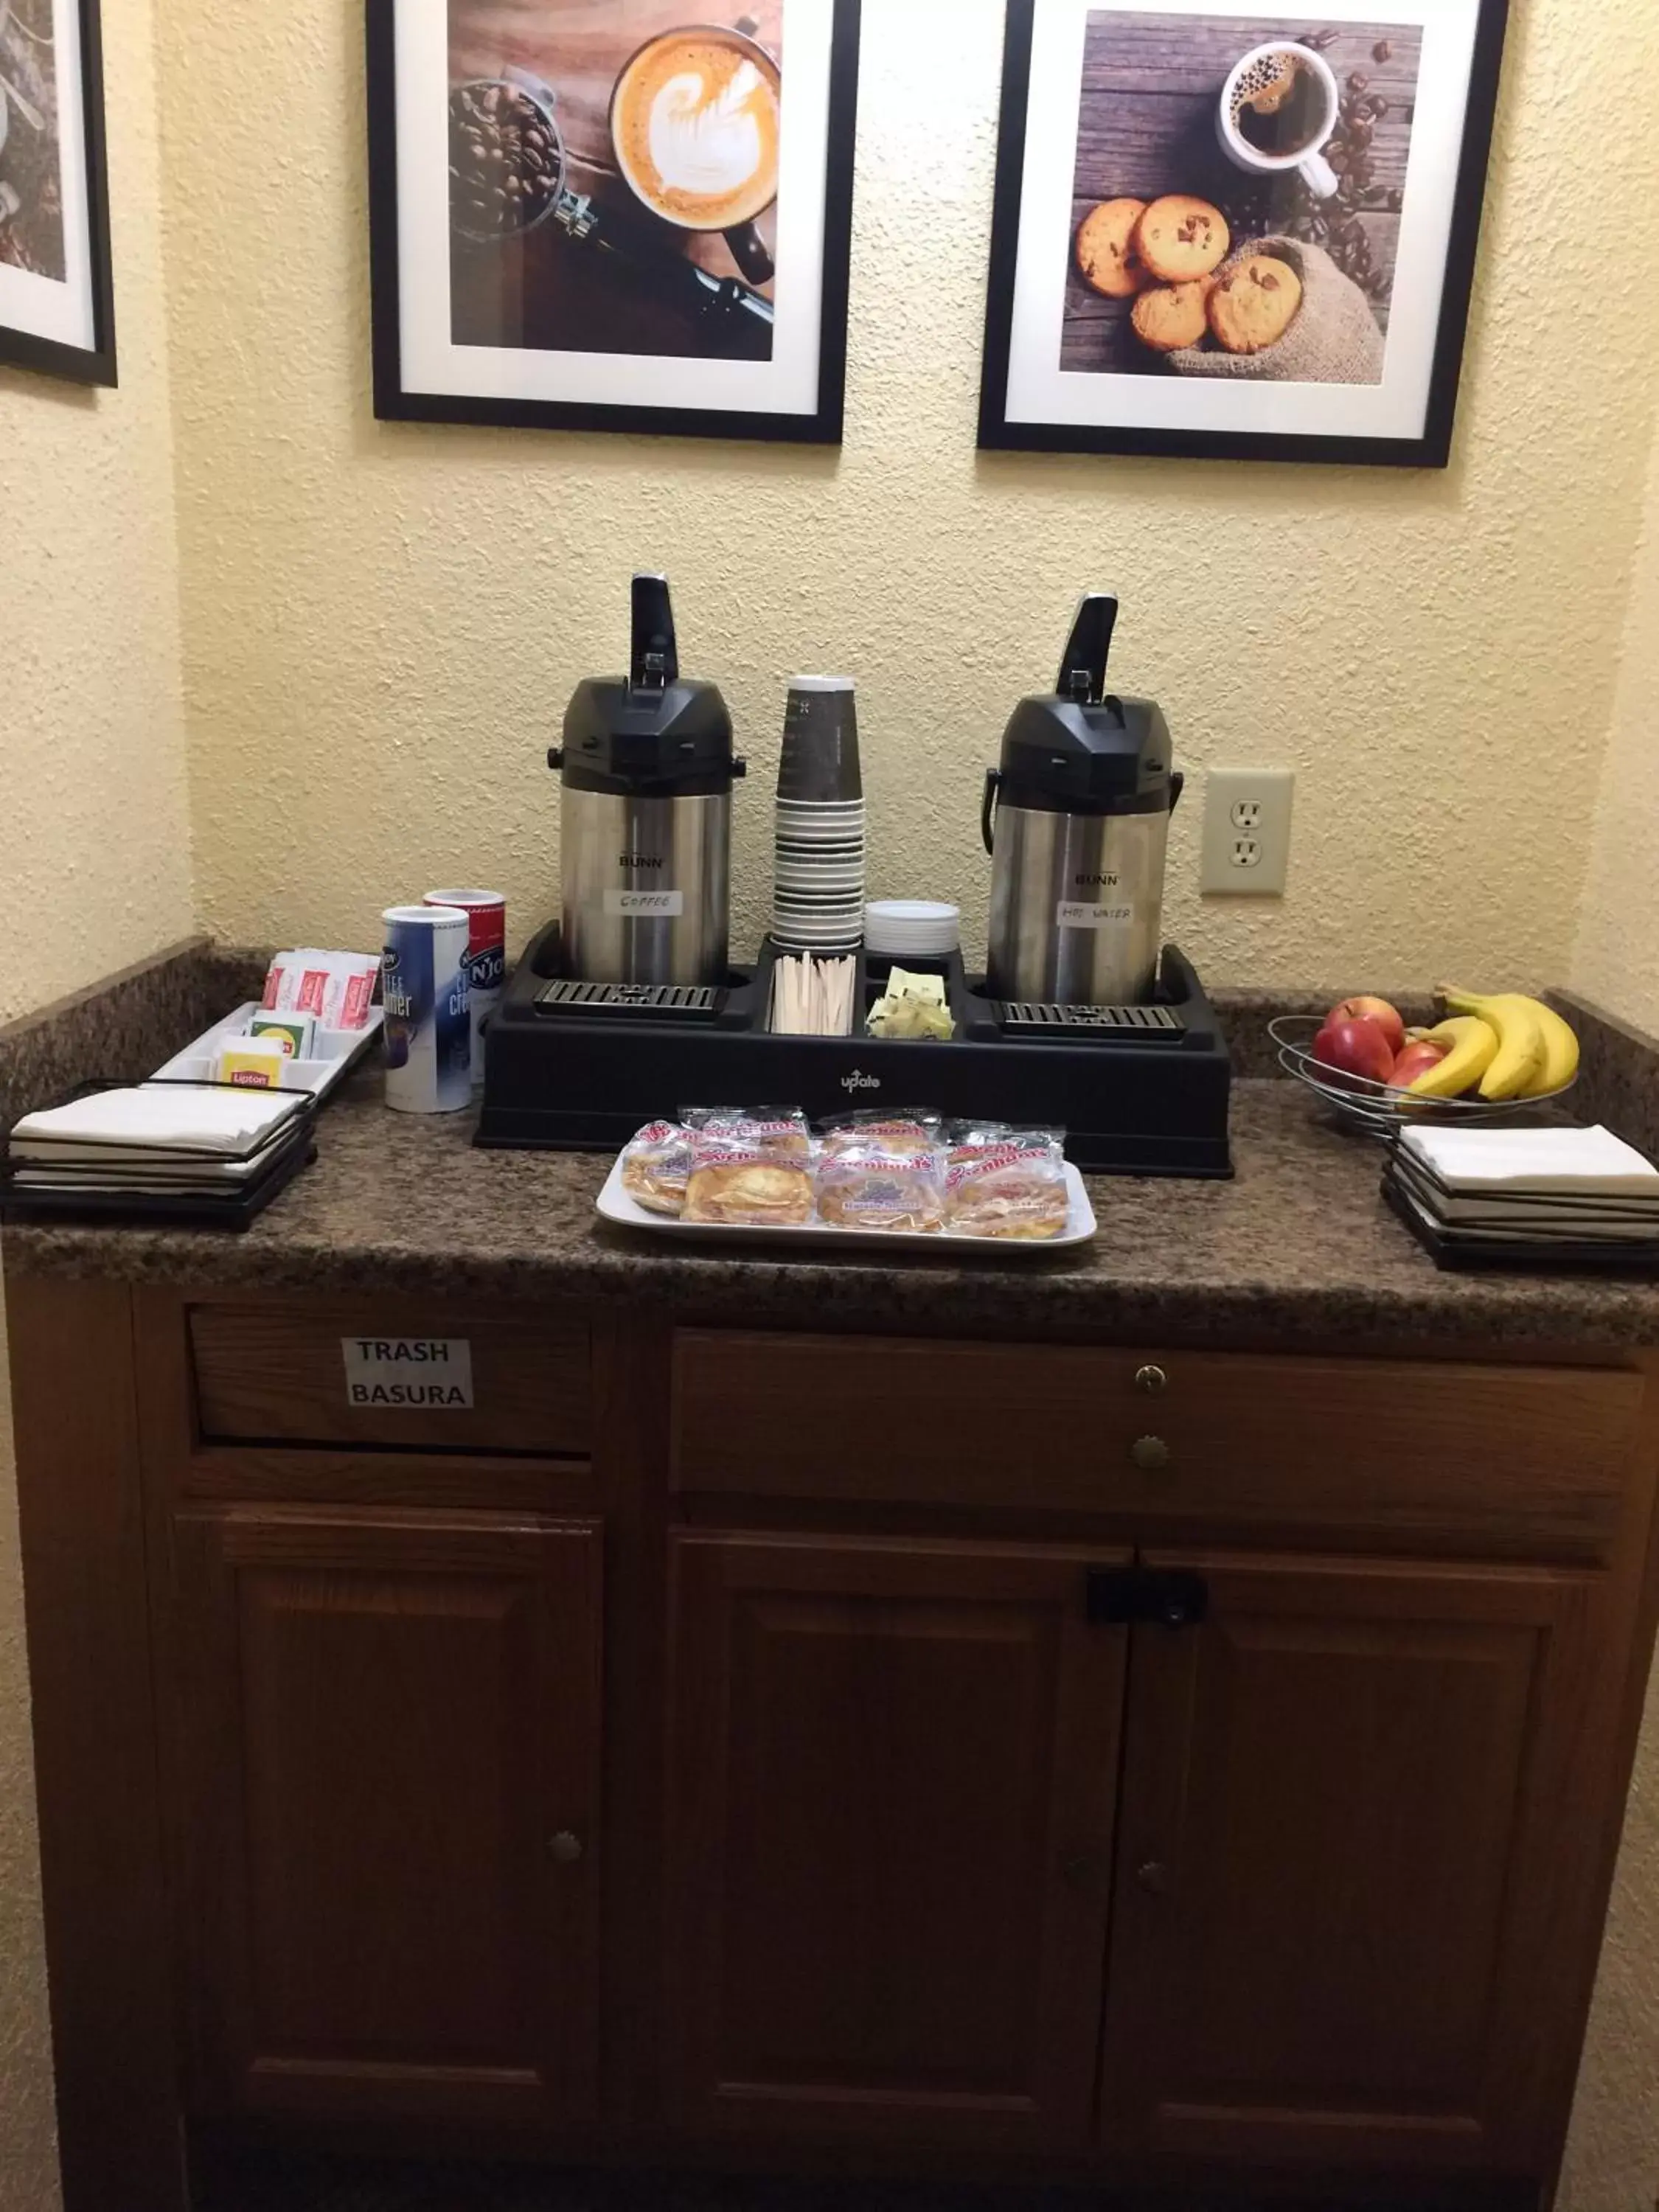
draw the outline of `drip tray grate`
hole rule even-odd
[[[1138,1042],[1179,1042],[1188,1031],[1185,1018],[1170,1007],[1157,1005],[1104,1007],[1055,1005],[1036,1002],[998,1002],[994,1011],[1003,1030],[1024,1040],[1052,1039],[1058,1041],[1081,1036]]]
[[[718,1018],[728,994],[709,987],[611,985],[578,981],[558,981],[545,985],[538,994],[535,1003],[539,1012],[561,1016],[648,1016],[684,1021],[711,1021]]]

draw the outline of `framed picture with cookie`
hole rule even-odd
[[[0,0],[0,361],[87,385],[112,387],[117,380],[99,0]]]
[[[367,0],[375,410],[382,418],[833,443],[842,434],[860,0]]]
[[[1010,0],[980,430],[982,448],[1444,467],[1449,459],[1510,0],[1327,0],[1305,17],[1196,0]]]

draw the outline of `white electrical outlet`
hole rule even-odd
[[[1214,770],[1207,774],[1200,888],[1205,896],[1283,896],[1287,882],[1295,778],[1288,770]]]

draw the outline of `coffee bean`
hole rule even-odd
[[[1372,118],[1378,120],[1386,118],[1391,112],[1391,104],[1386,97],[1374,94],[1368,104]]]
[[[1389,40],[1383,38],[1376,43],[1372,51],[1374,58],[1380,64],[1385,64],[1391,60],[1393,53],[1392,45]]]
[[[1350,75],[1347,82],[1350,91],[1357,94],[1368,92],[1370,79],[1365,75],[1358,71]]]

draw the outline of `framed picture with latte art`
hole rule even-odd
[[[1449,463],[1509,0],[1324,0],[1304,14],[1280,14],[1250,0],[1010,0],[980,441],[987,447],[1437,467]]]
[[[860,0],[368,0],[375,410],[382,418],[832,443],[842,435]]]

